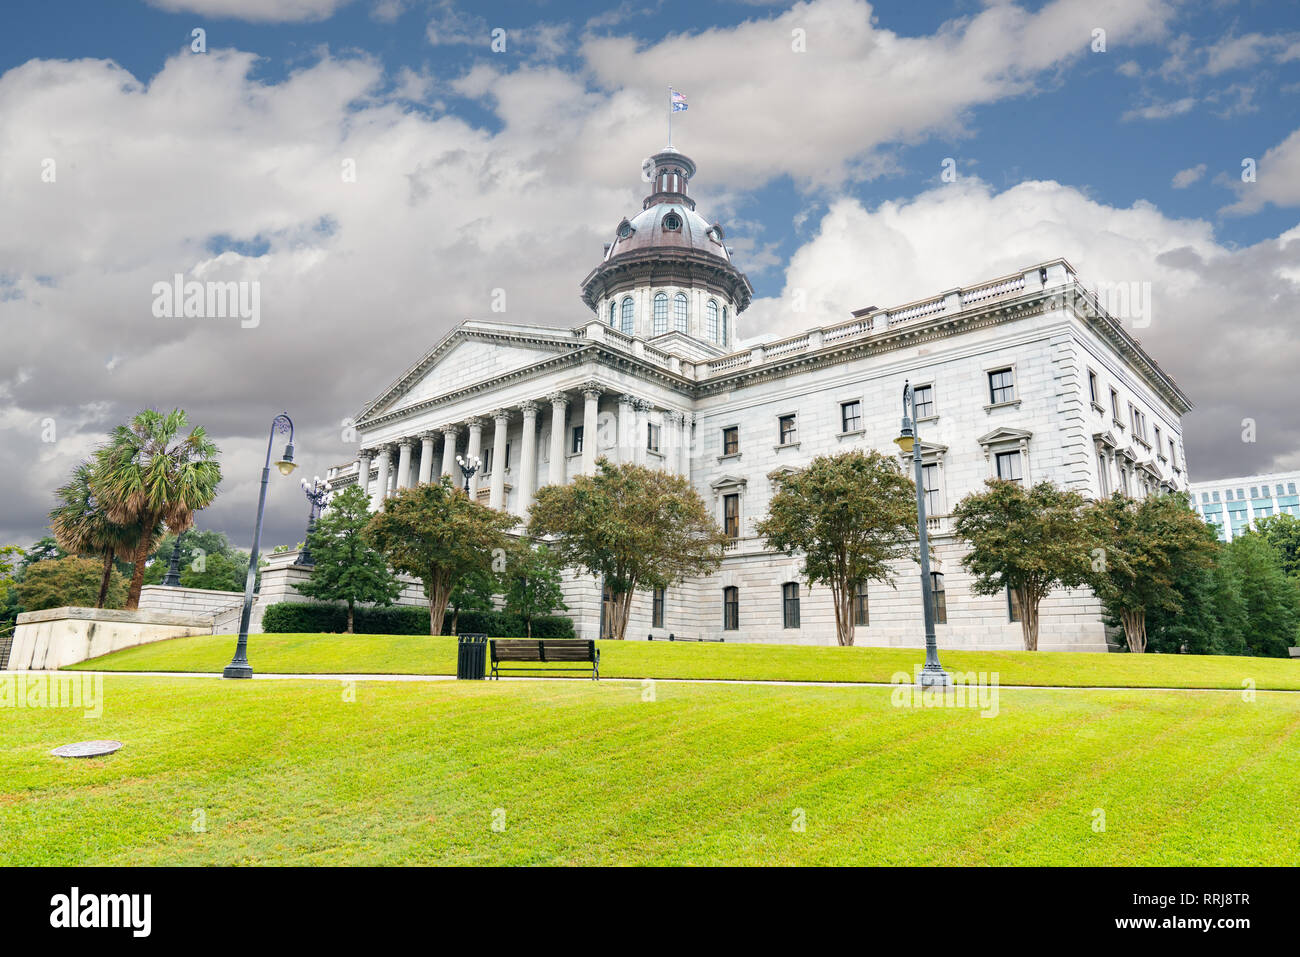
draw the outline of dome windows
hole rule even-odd
[[[680,216],[674,212],[670,212],[663,217],[662,224],[663,229],[667,231],[680,231],[682,227],[682,220]]]
[[[674,327],[676,331],[685,334],[688,330],[688,300],[686,295],[679,291],[674,297]]]
[[[633,335],[634,325],[634,309],[633,300],[630,296],[623,299],[621,305],[621,332],[629,336]]]
[[[617,304],[611,300],[609,307],[608,322],[611,328],[617,328]]]
[[[706,332],[707,336],[710,340],[717,341],[718,336],[719,314],[719,307],[716,300],[712,299],[707,301],[706,310]]]
[[[654,296],[653,305],[653,329],[652,334],[656,336],[664,334],[668,331],[668,297],[666,293],[660,292]]]
[[[635,231],[635,229],[628,221],[624,220],[619,226],[617,230],[617,236],[621,239],[629,239]]]

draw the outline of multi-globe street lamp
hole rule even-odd
[[[247,640],[259,560],[259,552],[266,496],[270,472],[272,444],[277,433],[289,435],[281,460],[274,462],[281,475],[288,476],[296,467],[293,458],[294,448],[293,443],[294,429],[292,421],[286,413],[281,413],[272,420],[268,441],[265,463],[262,471],[260,492],[254,534],[246,579],[239,634],[235,653],[231,663],[223,670],[223,677],[233,679],[252,678],[253,672],[247,658]]]
[[[478,471],[482,464],[480,459],[476,456],[471,456],[467,457],[457,454],[456,459],[464,478],[464,490],[467,496],[470,494],[470,481],[473,475]]]
[[[297,565],[308,566],[315,565],[310,552],[309,539],[319,515],[328,504],[331,497],[327,482],[316,475],[310,482],[304,478],[300,483],[306,497],[310,503],[309,516],[303,547],[297,560]]]
[[[905,381],[903,396],[903,417],[899,436],[895,441],[904,454],[912,453],[917,504],[920,565],[926,649],[926,661],[918,677],[918,684],[923,687],[946,687],[952,684],[951,676],[943,669],[939,661],[934,626],[934,612],[930,568],[926,508],[923,475],[922,450],[917,427],[914,421],[914,399],[910,383]]]
[[[179,565],[181,550],[181,541],[185,533],[183,532],[176,536],[170,558],[168,570],[161,582],[162,586],[180,587]]]

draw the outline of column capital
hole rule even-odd
[[[449,438],[454,441],[455,437],[459,435],[462,427],[458,424],[450,424],[440,427],[437,431],[443,434],[444,438]]]
[[[433,443],[442,433],[432,430],[427,430],[420,433],[418,437],[425,443]]]
[[[634,400],[634,405],[639,412],[644,412],[651,411],[654,407],[653,403],[645,399],[638,398]]]
[[[411,436],[406,436],[397,440],[396,445],[399,449],[403,448],[410,449],[415,445],[415,437]]]
[[[393,444],[390,443],[384,444],[377,447],[378,454],[382,457],[391,455],[395,447]]]
[[[374,458],[377,453],[376,449],[369,447],[365,448],[359,448],[357,454],[358,460],[363,459],[369,460]]]
[[[567,406],[570,400],[567,394],[562,392],[557,392],[546,395],[546,399],[551,402],[553,406]]]
[[[666,419],[678,425],[684,423],[686,415],[684,412],[668,409],[663,414]]]
[[[519,404],[519,408],[525,417],[531,416],[535,416],[538,410],[538,404],[533,400],[525,400]]]
[[[512,414],[510,409],[506,408],[496,409],[492,414],[492,418],[497,421],[504,420],[508,422]]]
[[[585,398],[599,398],[605,390],[603,386],[595,380],[591,380],[582,384],[582,391]]]
[[[634,405],[637,400],[636,396],[626,393],[625,393],[620,395],[618,400],[619,404]]]
[[[481,430],[486,423],[486,418],[482,416],[472,416],[465,421],[465,424],[471,431],[476,429]]]

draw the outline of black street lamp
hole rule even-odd
[[[314,561],[310,553],[309,540],[317,518],[331,498],[327,483],[317,475],[309,482],[303,478],[300,484],[310,504],[309,517],[303,547],[297,560],[297,565],[308,566],[314,565]]]
[[[464,490],[467,496],[470,494],[470,481],[473,475],[478,471],[481,466],[481,460],[475,456],[465,457],[457,454],[456,460],[462,472],[464,479]]]
[[[271,450],[276,432],[289,434],[282,459],[274,463],[282,475],[287,476],[296,468],[293,458],[293,423],[287,414],[281,413],[272,420],[262,477],[255,528],[244,592],[244,599],[236,651],[231,663],[223,671],[223,678],[252,678],[253,671],[247,659],[247,640],[259,560],[260,541],[271,460]]]
[[[183,532],[176,536],[170,558],[168,570],[161,583],[163,586],[180,587],[179,568],[179,564],[181,549],[181,540],[186,533]]]
[[[913,395],[910,383],[905,381],[903,396],[903,418],[899,437],[895,441],[904,454],[912,453],[917,503],[920,564],[926,648],[926,662],[918,678],[918,684],[923,687],[949,687],[952,683],[951,676],[943,669],[939,661],[934,626],[934,612],[930,570],[928,537],[921,444],[917,428],[912,418],[914,411]]]

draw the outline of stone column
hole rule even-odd
[[[584,402],[582,463],[582,473],[586,475],[595,475],[598,437],[598,408],[601,391],[597,385],[589,384],[583,388]]]
[[[628,394],[624,394],[619,397],[618,404],[617,439],[617,453],[616,460],[620,465],[634,460],[633,434],[635,423],[634,397]]]
[[[372,456],[371,450],[367,449],[359,450],[358,461],[358,478],[357,483],[364,493],[369,494],[369,478]]]
[[[491,475],[489,505],[493,508],[500,509],[504,507],[505,453],[510,411],[502,409],[496,411],[493,415],[495,422],[493,452],[493,469]]]
[[[639,465],[645,465],[647,460],[647,443],[648,439],[647,428],[651,404],[645,400],[638,399],[634,403],[633,407],[635,411],[633,422],[633,461]]]
[[[547,396],[552,405],[549,472],[548,484],[556,485],[564,483],[566,468],[565,450],[566,418],[568,399],[562,392]]]
[[[679,473],[689,480],[691,473],[691,452],[693,433],[694,416],[689,413],[683,413],[681,417],[679,460]]]
[[[434,452],[435,433],[426,432],[421,434],[421,452],[418,476],[418,482],[422,484],[431,482]]]
[[[411,484],[411,464],[413,444],[413,438],[403,438],[398,442],[399,454],[397,477],[397,487],[402,488],[409,488]]]
[[[481,458],[481,442],[484,419],[480,417],[471,417],[467,422],[469,434],[466,457],[471,458]],[[469,479],[469,496],[471,500],[476,499],[481,469]]]
[[[520,407],[523,414],[523,437],[520,466],[521,474],[519,483],[518,508],[517,514],[522,518],[527,516],[528,508],[532,504],[535,488],[537,465],[537,404],[531,400],[521,403]]]
[[[377,490],[372,502],[372,510],[378,510],[388,496],[391,460],[391,446],[383,446],[379,452],[377,482],[376,481]]]
[[[683,429],[683,413],[671,410],[663,412],[664,432],[662,443],[662,449],[664,453],[663,468],[670,473],[678,473],[680,464],[680,453]]]
[[[454,475],[457,436],[459,432],[458,426],[446,426],[442,430],[444,437],[444,443],[441,470],[441,476],[453,476],[453,484],[460,484],[455,480],[459,477]]]

